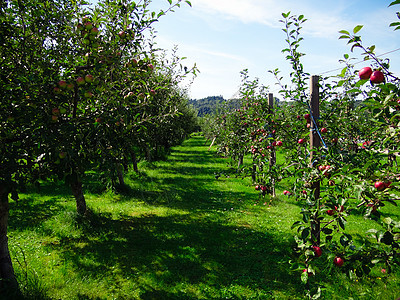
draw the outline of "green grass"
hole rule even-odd
[[[228,174],[227,160],[216,156],[213,148],[210,152],[203,137],[195,136],[182,145],[173,149],[167,161],[139,164],[140,174],[130,173],[126,176],[127,189],[122,194],[114,194],[110,192],[95,193],[103,188],[95,181],[87,181],[86,188],[92,192],[85,195],[91,212],[86,218],[76,215],[74,202],[68,190],[64,186],[50,183],[43,185],[40,191],[33,189],[30,193],[23,195],[18,203],[12,202],[9,223],[9,240],[14,266],[22,288],[28,299],[303,299],[305,295],[299,272],[290,272],[289,260],[294,258],[292,250],[294,246],[292,223],[299,218],[300,207],[292,198],[282,197],[273,201],[270,207],[268,199],[261,199],[248,180],[223,175]],[[322,299],[393,299],[400,294],[399,286],[400,276],[399,272],[388,275],[376,274],[358,281],[351,281],[339,272],[335,271],[314,280],[326,286]],[[363,234],[365,228],[359,229],[355,226],[350,229],[355,234]],[[281,195],[285,187],[282,183],[276,194]],[[354,217],[356,222],[364,222],[361,217]],[[216,179],[214,174],[221,172],[222,176]],[[390,212],[399,217],[399,210]]]

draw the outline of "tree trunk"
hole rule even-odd
[[[150,162],[152,161],[151,149],[150,148],[147,144],[146,147],[146,151],[147,157],[147,161]]]
[[[119,163],[117,166],[117,172],[119,183],[120,186],[124,186],[125,185],[123,171],[122,167]]]
[[[257,167],[254,163],[253,165],[252,171],[252,175],[251,173],[253,183],[257,182],[256,181],[256,177]]]
[[[131,152],[133,167],[135,172],[138,173],[138,166],[137,159],[136,155],[134,151]]]
[[[237,172],[239,173],[240,169],[240,168],[243,164],[244,155],[242,154],[240,154],[238,160]]]
[[[83,215],[86,213],[86,203],[85,198],[83,193],[82,182],[78,179],[71,181],[71,189],[76,201],[77,209],[78,214]]]
[[[1,294],[5,292],[11,295],[19,295],[19,288],[18,283],[15,277],[14,271],[11,258],[9,251],[8,245],[7,228],[8,224],[9,208],[9,204],[8,200],[9,190],[7,186],[3,183],[0,183],[0,292]],[[10,296],[10,299],[14,298]]]

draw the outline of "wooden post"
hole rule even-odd
[[[269,111],[271,115],[273,114],[274,100],[273,93],[269,93],[268,96]],[[271,152],[271,155],[269,163],[270,167],[274,166],[276,163],[276,153],[274,147]],[[274,197],[276,197],[275,185],[275,181],[276,180],[272,179],[272,185],[271,190],[273,198]]]
[[[318,120],[320,116],[319,103],[319,85],[318,87],[319,76],[315,75],[310,78],[310,95],[311,97],[310,102],[311,116],[310,143],[310,166],[313,167],[316,165],[314,161],[315,152],[311,150],[315,149],[319,150],[321,145],[320,138],[317,131],[318,125]],[[317,212],[314,216],[311,217],[311,239],[313,244],[320,245],[320,223]],[[312,188],[314,192],[314,197],[319,209],[320,187],[320,183],[321,182],[317,181],[312,184]]]

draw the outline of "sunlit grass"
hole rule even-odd
[[[39,191],[33,188],[31,192],[22,196],[19,203],[11,202],[11,211],[9,236],[14,265],[23,290],[29,299],[108,299],[303,299],[304,287],[300,282],[300,274],[290,271],[289,260],[295,258],[293,251],[294,243],[291,225],[300,218],[300,206],[290,197],[279,197],[271,202],[269,198],[263,198],[254,190],[249,179],[243,179],[228,171],[227,160],[217,156],[214,149],[209,151],[204,139],[198,136],[173,149],[167,161],[139,164],[140,175],[131,172],[124,177],[128,187],[118,195],[109,191],[98,193],[92,187],[86,195],[87,203],[91,213],[86,217],[80,217],[76,214],[74,201],[66,187],[61,184],[48,183]],[[399,275],[375,274],[359,281],[350,281],[335,270],[332,276],[323,276],[316,281],[326,284],[325,296],[331,299],[371,299],[390,299],[395,297]],[[354,234],[363,234],[368,225],[351,225],[364,223],[362,216],[349,217],[349,230]],[[285,185],[283,181],[277,191],[278,196],[282,194]],[[215,174],[222,174],[216,180]]]

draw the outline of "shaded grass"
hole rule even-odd
[[[90,178],[91,193],[86,194],[87,202],[91,212],[87,217],[81,217],[76,214],[74,202],[64,185],[47,184],[37,191],[24,195],[19,203],[11,202],[10,231],[10,246],[16,271],[27,299],[303,299],[305,290],[300,281],[300,275],[290,271],[289,260],[295,258],[292,251],[294,244],[291,224],[299,218],[300,207],[288,197],[276,200],[268,207],[269,199],[263,199],[250,186],[250,180],[224,176],[215,179],[215,174],[229,174],[226,160],[216,156],[214,151],[207,151],[208,147],[202,137],[195,136],[179,147],[173,149],[168,160],[154,163],[140,163],[140,174],[130,173],[126,176],[127,187],[119,195],[110,192],[96,193],[95,175]],[[331,299],[343,299],[351,296],[355,299],[379,299],[380,294],[394,298],[397,277],[392,275],[384,280],[373,279],[362,282],[350,282],[338,272],[320,279],[327,285],[326,295]]]

